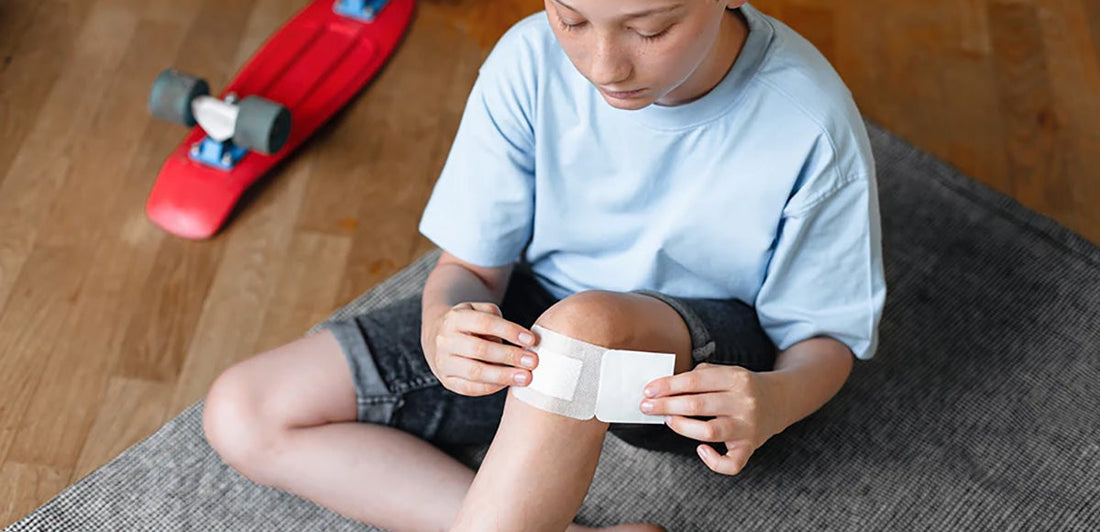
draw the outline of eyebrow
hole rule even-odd
[[[626,19],[640,18],[656,14],[670,12],[681,8],[684,4],[679,3],[663,7],[645,10],[632,13],[628,13],[623,17]],[[568,9],[580,13],[577,9],[560,0],[552,0],[557,4]]]

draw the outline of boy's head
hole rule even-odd
[[[748,0],[544,0],[548,17],[555,36],[578,71],[595,85],[609,104],[620,109],[640,109],[651,104],[676,105],[698,98],[715,86],[727,72],[738,50],[734,43],[744,35],[739,18],[725,15],[728,9],[739,7]]]

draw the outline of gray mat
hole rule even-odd
[[[1100,249],[1069,231],[961,175],[930,156],[871,125],[872,140],[879,166],[889,295],[881,330],[882,346],[874,361],[859,363],[844,390],[821,411],[761,447],[741,476],[725,477],[710,473],[697,460],[634,449],[608,437],[596,478],[580,514],[580,521],[597,525],[644,518],[676,530],[789,529],[1100,529]],[[206,445],[201,434],[199,405],[193,407],[7,530],[358,530],[367,529],[303,500],[254,485],[227,469]],[[416,288],[430,265],[423,259],[353,304],[357,308],[369,307]]]

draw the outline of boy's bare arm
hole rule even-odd
[[[534,337],[528,329],[504,319],[498,305],[503,298],[513,266],[485,268],[472,265],[444,252],[426,282],[422,297],[422,315],[421,342],[428,365],[443,385],[454,392],[471,396],[487,395],[511,385],[527,385],[531,379],[531,371],[537,364],[537,355],[524,349],[533,343]]]
[[[833,338],[819,337],[800,342],[779,353],[773,372],[754,372],[735,366],[701,364],[691,371],[653,381],[645,389],[646,398],[641,405],[642,412],[666,416],[666,422],[675,432],[700,441],[724,443],[729,451],[721,456],[710,446],[702,445],[698,447],[700,457],[713,471],[731,475],[740,472],[753,452],[771,437],[820,408],[839,391],[851,371],[853,355],[847,346]],[[705,421],[694,417],[714,417]]]
[[[511,265],[493,268],[478,267],[463,261],[444,251],[433,270],[430,274],[424,287],[423,300],[424,318],[435,317],[444,313],[454,305],[465,302],[486,302],[499,303],[502,299],[513,268]],[[430,323],[426,318],[423,323]]]
[[[779,354],[773,371],[761,374],[762,378],[769,379],[778,391],[777,396],[780,407],[778,411],[780,427],[776,434],[819,409],[839,391],[850,374],[853,364],[853,355],[846,345],[832,338],[818,337],[799,342]]]

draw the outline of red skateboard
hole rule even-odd
[[[158,174],[146,206],[147,217],[168,232],[189,239],[206,239],[218,231],[245,190],[296,148],[365,86],[395,49],[412,17],[414,0],[313,0],[275,33],[243,67],[218,98],[210,97],[206,81],[172,70],[164,70],[153,84],[148,107],[154,116],[194,128],[168,158]]]

